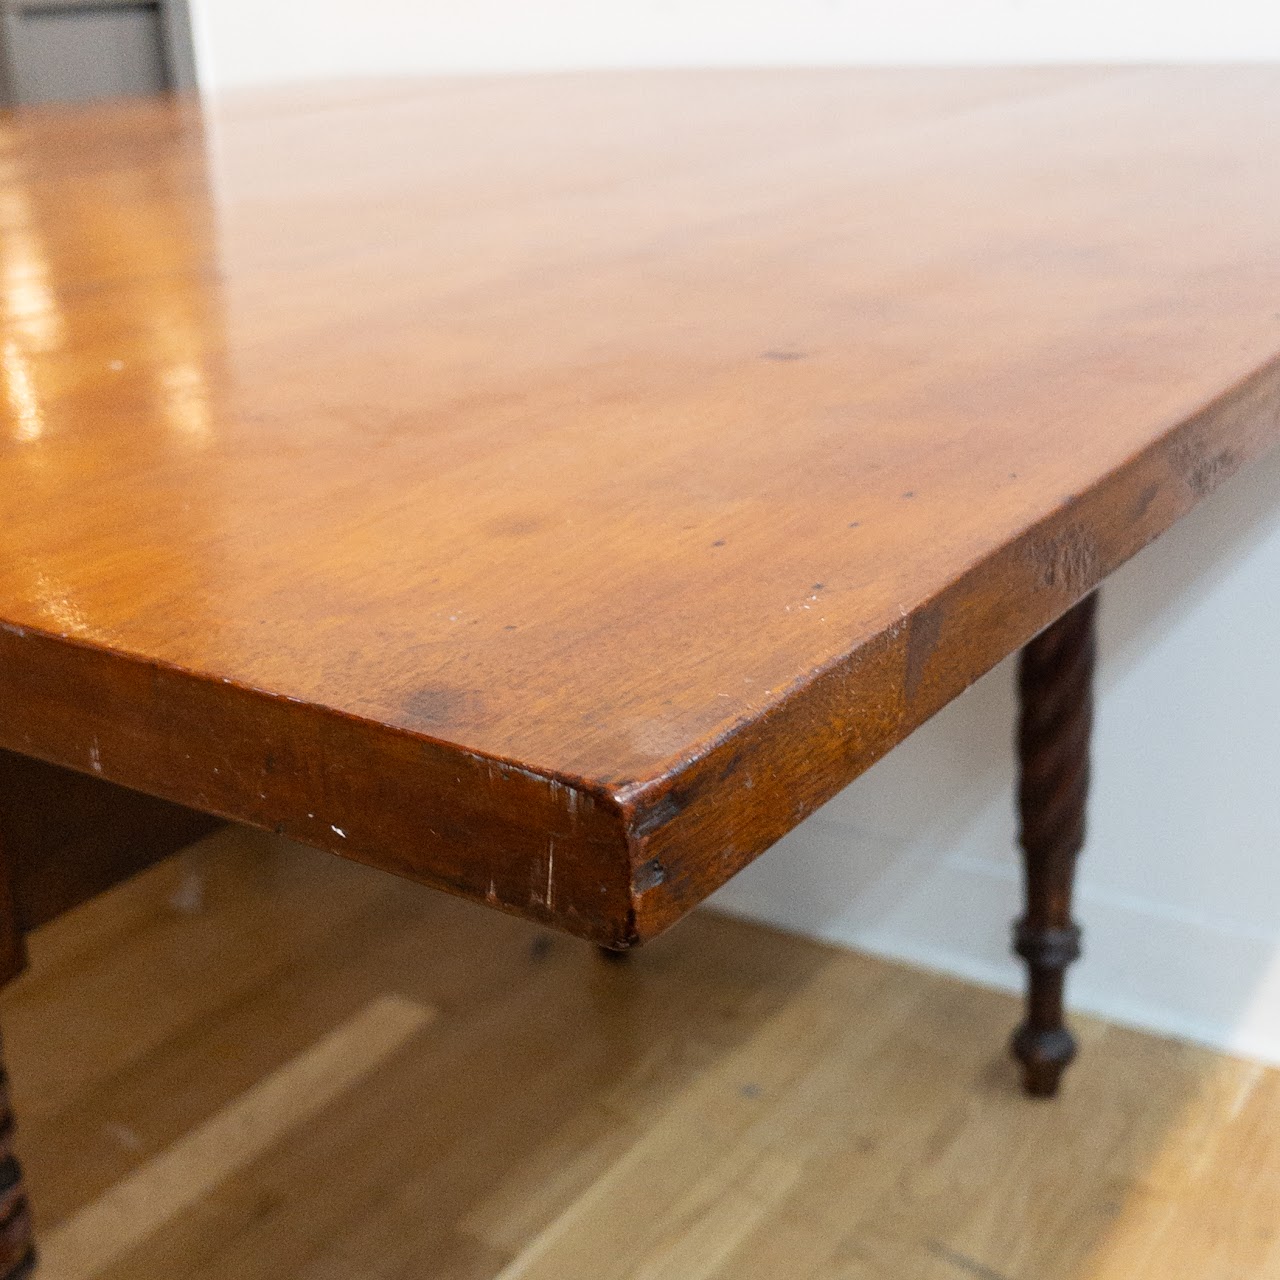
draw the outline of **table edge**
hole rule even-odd
[[[769,705],[647,777],[621,784],[559,774],[367,718],[30,626],[0,622],[0,747],[288,837],[616,948],[634,945],[661,933],[885,754],[977,679],[1041,631],[1245,464],[1280,440],[1279,356],[1168,429],[1081,494],[1074,495],[882,631],[779,692]]]

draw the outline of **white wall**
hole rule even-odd
[[[607,66],[884,62],[1255,60],[1280,58],[1280,7],[1273,0],[903,0],[537,0],[362,0],[191,0],[202,83],[218,87],[310,77],[408,73],[430,70],[525,69]]]
[[[1095,795],[1077,913],[1087,928],[1086,957],[1072,974],[1075,1005],[1280,1063],[1280,670],[1274,660],[1280,628],[1280,456],[1255,466],[1110,581],[1104,595]],[[1189,3],[1185,0],[915,0],[861,5],[845,0],[472,0],[466,5],[409,0],[368,0],[361,6],[321,0],[193,0],[202,80],[213,88],[320,76],[547,67],[896,61],[1280,60],[1280,6],[1273,0]],[[720,907],[805,932],[1008,987],[1022,981],[1008,954],[1008,926],[1019,901],[1013,849],[1012,667],[1004,664],[720,893]]]

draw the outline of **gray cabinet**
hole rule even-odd
[[[0,0],[0,105],[54,101],[76,101],[193,88],[195,81],[189,20],[185,0]]]

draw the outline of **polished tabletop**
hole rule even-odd
[[[1280,436],[1280,69],[1096,69],[621,73],[354,84],[0,115],[0,745],[331,849],[618,946],[658,933]]]

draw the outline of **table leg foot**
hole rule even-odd
[[[614,963],[624,962],[628,959],[629,951],[624,949],[615,949],[603,946],[597,946],[597,951],[601,958]]]
[[[1080,931],[1071,918],[1071,899],[1076,858],[1083,842],[1089,771],[1089,741],[1092,717],[1092,682],[1095,653],[1096,593],[1084,599],[1022,650],[1019,671],[1020,715],[1018,742],[1020,768],[1019,806],[1025,877],[1025,913],[1014,929],[1014,951],[1028,963],[1029,983],[1026,1019],[1013,1036],[1012,1052],[1022,1065],[1025,1091],[1034,1097],[1052,1097],[1057,1091],[1062,1073],[1076,1054],[1075,1040],[1063,1022],[1063,988],[1066,967],[1080,955]]]
[[[9,1100],[7,1076],[0,1062],[0,1280],[18,1280],[31,1274],[35,1263],[30,1216],[20,1168],[12,1150],[14,1120]]]

